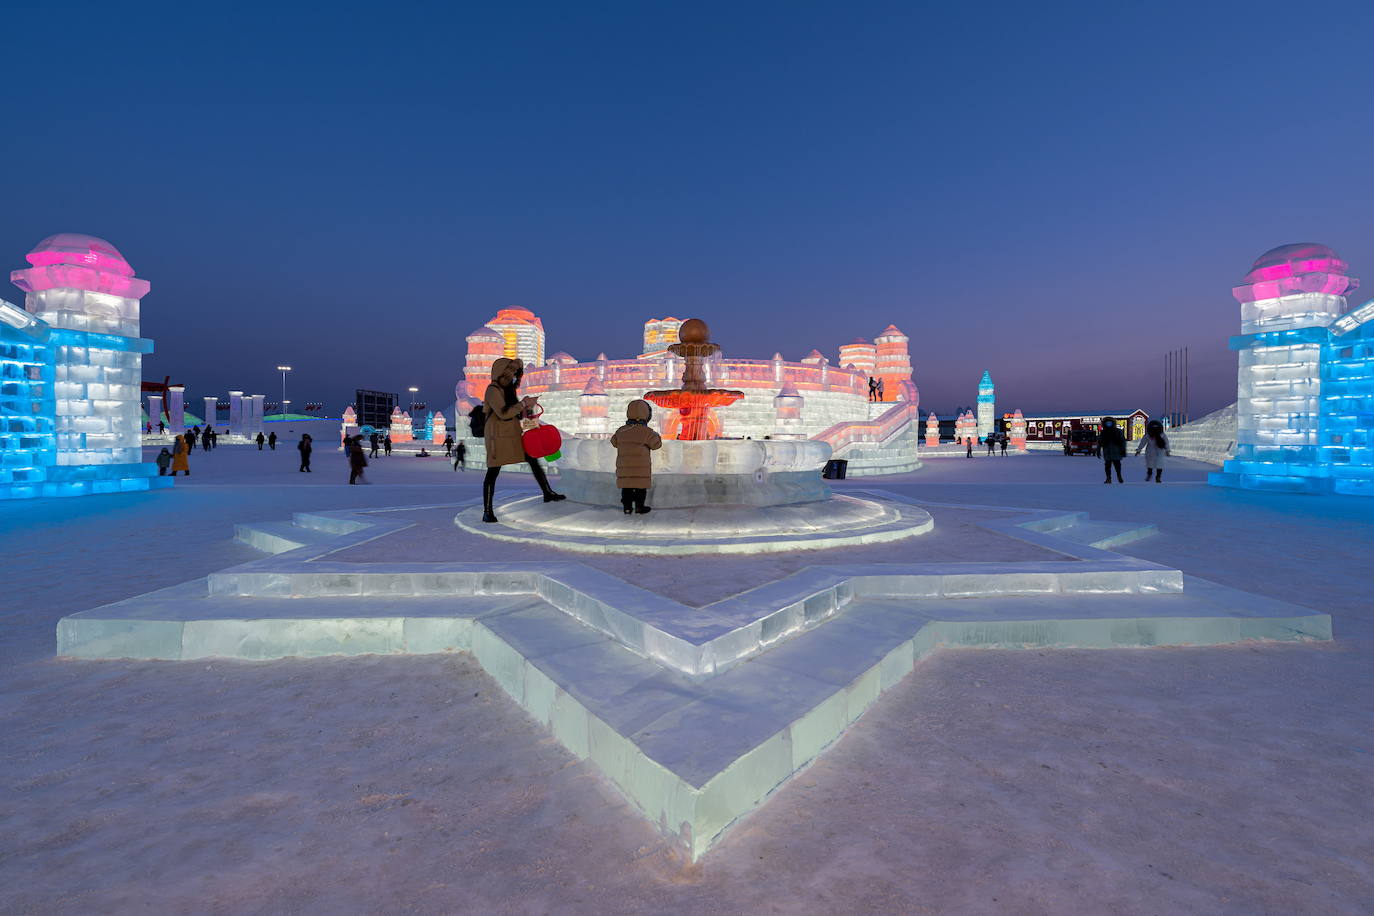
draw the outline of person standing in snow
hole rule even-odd
[[[454,444],[454,438],[451,434],[447,434],[444,441],[445,453],[445,457],[452,457],[452,448]]]
[[[191,447],[190,432],[183,436],[177,436],[174,441],[171,468],[171,476],[175,477],[178,471],[183,471],[189,477],[189,463],[188,456]]]
[[[166,447],[163,447],[155,460],[159,470],[159,476],[166,476],[173,459],[172,455]]]
[[[381,440],[384,450],[384,456],[390,456],[392,451],[392,440],[388,432]]]
[[[648,489],[652,484],[651,451],[661,448],[662,442],[661,436],[647,426],[652,415],[649,403],[641,399],[630,401],[626,410],[627,422],[612,435],[611,444],[616,450],[616,483],[621,489],[621,501],[624,514],[645,514],[652,510],[645,503]]]
[[[311,435],[305,433],[298,444],[298,450],[300,454],[300,472],[312,472],[310,465],[313,447]]]
[[[1162,472],[1165,457],[1171,454],[1167,438],[1164,433],[1163,424],[1157,420],[1151,420],[1146,427],[1146,435],[1140,442],[1135,450],[1135,455],[1139,456],[1142,450],[1145,450],[1147,471],[1146,482],[1150,481],[1153,475],[1154,482],[1162,482]]]
[[[1105,417],[1102,422],[1102,428],[1098,438],[1098,449],[1104,464],[1105,479],[1103,483],[1110,484],[1112,471],[1115,470],[1118,483],[1124,483],[1121,468],[1121,462],[1126,453],[1126,443],[1123,433],[1116,425],[1115,418]]]
[[[502,356],[494,361],[491,371],[491,381],[485,392],[483,400],[485,418],[483,432],[486,448],[487,469],[483,484],[483,522],[494,523],[498,521],[494,513],[494,489],[501,467],[524,462],[528,464],[546,502],[560,501],[567,498],[553,491],[538,460],[526,454],[523,447],[521,422],[537,405],[537,399],[532,397],[520,398],[517,393],[519,380],[523,373],[523,361]]]
[[[348,453],[350,472],[349,484],[354,486],[363,475],[364,470],[369,463],[364,452],[361,435],[359,435],[353,441]]]
[[[466,445],[463,441],[458,441],[453,451],[453,469],[456,471],[462,468],[465,472]]]
[[[257,446],[259,451],[263,450],[263,447],[265,442],[265,438],[262,432],[258,432],[256,436],[256,440]]]
[[[267,441],[269,446],[271,450],[275,450],[277,439],[277,435],[275,431],[272,431],[269,435]]]

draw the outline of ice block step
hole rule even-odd
[[[1100,549],[1106,549],[1127,544],[1158,533],[1157,527],[1152,524],[1143,524],[1083,520],[1069,527],[1055,530],[1054,536],[1073,543]]]
[[[337,538],[336,533],[298,526],[291,521],[271,521],[235,525],[235,539],[247,545],[270,554],[277,554],[307,546],[321,545]]]

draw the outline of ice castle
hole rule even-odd
[[[1241,335],[1230,338],[1230,348],[1239,351],[1236,456],[1208,478],[1213,485],[1296,492],[1374,495],[1374,300],[1349,311],[1345,295],[1358,287],[1360,281],[1348,275],[1348,265],[1325,245],[1302,243],[1281,246],[1263,254],[1233,293],[1241,307]]]
[[[24,309],[0,300],[0,498],[67,496],[133,491],[171,485],[171,478],[158,478],[155,464],[142,462],[140,435],[142,356],[153,351],[153,341],[139,337],[141,299],[151,288],[109,242],[86,235],[63,233],[44,239],[26,257],[31,267],[13,271],[10,280],[26,294]]]

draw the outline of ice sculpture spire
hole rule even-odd
[[[994,386],[989,371],[985,370],[978,386],[977,401],[977,420],[976,435],[982,439],[995,431],[995,403]]]

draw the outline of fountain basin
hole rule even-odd
[[[832,451],[829,443],[813,440],[748,440],[716,439],[694,441],[664,440],[662,448],[651,453],[653,482],[648,494],[648,505],[662,509],[725,505],[761,507],[810,503],[829,499],[832,493],[820,474]],[[559,488],[570,500],[589,505],[619,506],[621,492],[615,481],[616,450],[608,440],[570,437],[564,440],[559,466]]]

